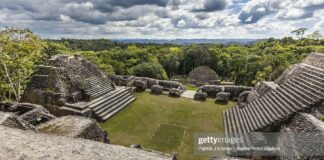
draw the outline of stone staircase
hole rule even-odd
[[[95,77],[90,77],[92,78],[85,79],[83,83],[82,84],[82,88],[86,95],[89,96],[89,100],[92,100],[101,96],[115,89],[113,87],[111,82],[102,80]]]
[[[135,100],[135,97],[133,96],[131,88],[122,88],[114,90],[113,84],[109,81],[102,80],[94,77],[87,79],[83,81],[81,87],[86,96],[86,101],[82,101],[74,103],[67,103],[59,109],[65,110],[66,112],[70,111],[74,113],[78,113],[80,115],[86,115],[95,118],[100,121],[105,121],[124,108],[133,101]],[[91,115],[88,114],[91,113]]]
[[[93,116],[97,119],[101,121],[104,121],[108,119],[121,110],[136,99],[133,95],[131,91],[131,88],[121,88],[123,89],[118,89],[107,93],[91,101],[87,102],[82,102],[71,104],[66,103],[64,108],[74,109],[75,110],[79,112],[85,111],[90,109],[94,115]]]
[[[100,120],[104,121],[108,119],[121,110],[133,101],[135,100],[135,98],[132,94],[130,90],[132,88],[123,88],[106,94],[90,102],[87,106],[91,109],[93,110],[93,111]]]
[[[323,102],[324,96],[324,69],[312,66],[303,63],[298,65],[300,72],[286,81],[278,85],[276,89],[268,92],[263,96],[257,99],[243,108],[238,106],[224,111],[223,114],[224,119],[225,135],[228,137],[240,137],[246,133],[253,132],[268,131],[284,122],[297,112],[306,111],[316,104]]]

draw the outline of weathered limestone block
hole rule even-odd
[[[180,97],[181,95],[181,94],[185,91],[180,89],[174,88],[169,91],[169,95],[173,97]]]
[[[146,81],[147,87],[147,88],[151,88],[153,85],[158,85],[159,81],[159,80],[151,78],[143,77],[142,76],[142,80],[145,81]]]
[[[223,86],[215,85],[204,85],[206,86],[202,86],[198,88],[197,92],[202,92],[206,93],[208,97],[215,97],[217,93],[221,92],[222,90],[223,92]]]
[[[37,128],[40,132],[48,134],[67,137],[72,138],[81,138],[88,139],[96,141],[104,142],[105,143],[109,143],[109,140],[107,136],[107,133],[100,128],[98,124],[95,120],[79,116],[65,116],[63,117],[59,117],[46,122],[38,126]]]
[[[163,86],[157,85],[153,85],[151,88],[151,93],[156,94],[161,94],[163,91]]]
[[[205,101],[206,101],[207,97],[207,93],[203,92],[196,92],[194,96],[194,100]]]
[[[111,76],[112,81],[117,85],[120,86],[131,86],[135,79],[135,77],[133,76],[123,75],[125,76],[121,75],[113,75],[115,76]]]
[[[0,125],[6,126],[11,128],[15,128],[25,130],[37,131],[37,129],[32,125],[22,119],[17,115],[13,113],[9,113],[3,112],[0,111]]]
[[[225,87],[224,85],[224,92],[229,92],[230,94],[230,99],[233,100],[237,100],[240,93],[244,91],[252,91],[252,88],[251,87],[239,86],[230,85],[226,85]]]
[[[168,91],[174,88],[183,89],[181,90],[186,90],[186,87],[181,84],[181,83],[174,81],[172,81],[160,80],[159,83],[160,86],[163,86],[163,89]]]
[[[241,107],[243,107],[249,103],[247,103],[247,99],[248,95],[253,91],[244,91],[240,93],[238,99],[238,105]]]
[[[246,103],[251,103],[259,97],[257,92],[258,91],[254,90],[250,93],[249,93],[248,97],[247,95]]]
[[[140,80],[136,80],[132,83],[134,84],[132,85],[136,87],[136,91],[145,91],[147,87],[147,85],[145,81]]]
[[[254,87],[252,91],[248,96],[246,102],[246,103],[250,103],[257,99],[257,98],[261,97],[267,93],[273,90],[274,90],[279,86],[276,83],[272,82],[261,82],[259,83]]]
[[[216,96],[216,98],[215,103],[220,104],[228,104],[228,102],[230,98],[231,93],[227,92],[219,92]]]

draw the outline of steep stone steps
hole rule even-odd
[[[106,101],[101,105],[96,107],[96,108],[93,109],[96,113],[100,115],[101,114],[107,110],[107,106],[106,108],[107,105],[113,106],[119,102],[119,101],[124,99],[130,96],[131,94],[127,92],[120,92],[122,93],[116,94]]]
[[[278,96],[281,96],[281,99],[280,99],[284,105],[286,105],[289,110],[293,112],[299,111],[308,106],[307,105],[307,104],[300,99],[298,98],[300,97],[296,97],[295,94],[291,94],[288,90],[284,90],[286,89],[282,87],[277,89]],[[289,106],[287,103],[287,102],[291,104]]]
[[[108,111],[110,112],[106,112],[107,114],[102,116],[105,116],[101,119],[103,120],[106,120],[110,118],[115,114],[120,111],[124,108],[129,104],[135,100],[135,97],[129,97],[125,99],[117,104],[112,108]]]
[[[261,117],[263,116],[261,112],[260,114],[257,109],[258,107],[254,104],[256,104],[256,100],[255,102],[251,104],[250,108],[251,108],[254,114],[257,119],[256,118],[258,124],[258,128],[262,128],[266,126],[266,124],[263,118]]]
[[[232,125],[232,127],[227,127],[229,132],[236,132],[231,135],[239,134],[247,132],[263,130],[265,127],[273,125],[289,117],[296,112],[304,110],[308,108],[313,104],[319,101],[324,95],[323,91],[324,85],[324,72],[315,74],[308,69],[304,71],[286,81],[278,86],[277,89],[269,92],[263,96],[249,104],[243,108],[233,108],[228,110],[224,115],[227,116],[231,116],[227,120],[227,125]]]
[[[266,108],[271,111],[268,113],[273,117],[273,121],[279,120],[283,118],[285,114],[283,113],[282,109],[273,103],[269,96],[269,94],[266,94],[263,101],[258,101],[262,104],[264,104],[265,108]]]
[[[266,131],[281,124],[286,120],[296,113],[307,110],[315,104],[322,101],[324,98],[324,69],[323,69],[305,64],[300,64],[298,70],[295,75],[294,75],[285,81],[280,83],[277,88],[268,92],[251,103],[243,107],[236,106],[223,112],[226,137],[235,137],[246,134],[243,133]],[[248,145],[248,141],[246,144],[239,144],[236,146],[243,146]]]
[[[295,90],[297,89],[290,87],[292,86],[288,84],[290,83],[286,83],[286,84],[281,85],[281,88],[287,91],[287,93],[291,94],[293,96],[297,98],[295,99],[301,100],[299,101],[305,105],[309,105],[312,104],[314,100],[313,99],[308,97],[308,95],[306,95],[298,90]]]
[[[109,81],[105,81],[94,77],[92,77],[85,80],[84,81],[82,85],[82,87],[85,93],[90,96],[90,100],[95,99],[113,90],[114,88],[110,82]]]
[[[114,97],[123,91],[124,90],[116,90],[118,91],[111,92],[104,95],[103,96],[92,101],[88,104],[88,107],[92,109],[92,110],[96,110],[94,109],[98,108],[98,106],[102,106],[103,103],[107,102],[107,99]]]
[[[93,100],[95,102],[92,102],[87,106],[92,109],[94,113],[99,120],[104,121],[108,119],[119,111],[125,107],[130,103],[135,100],[135,98],[129,90],[128,88],[124,88],[122,89],[110,92],[97,99]]]
[[[261,110],[260,113],[261,111],[264,115],[266,120],[267,125],[271,124],[272,120],[273,122],[274,120],[269,113],[271,113],[271,112],[268,107],[266,107],[263,103],[262,105],[261,101],[257,101],[256,104],[260,109]]]
[[[246,108],[241,108],[243,109],[240,109],[244,116],[244,120],[246,124],[247,127],[246,128],[247,132],[249,132],[253,130],[253,125],[249,118],[249,117],[246,110],[244,109]]]
[[[311,87],[307,85],[303,84],[305,83],[300,83],[300,82],[295,80],[294,78],[293,80],[289,80],[287,83],[291,84],[290,85],[298,90],[300,91],[298,92],[304,93],[304,95],[310,98],[314,101],[317,99],[319,99],[324,96],[323,92],[318,92],[320,91],[315,90]]]
[[[311,79],[311,78],[304,75],[299,76],[301,77],[296,77],[295,80],[297,80],[303,83],[308,85],[312,88],[318,91],[323,91],[324,89],[323,85],[324,85],[324,84],[321,84],[322,83],[314,79]]]

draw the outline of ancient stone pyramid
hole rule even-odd
[[[258,132],[275,131],[275,128],[281,126],[287,120],[297,113],[300,112],[306,112],[312,109],[312,107],[323,103],[324,95],[324,54],[316,53],[312,53],[301,63],[296,65],[284,72],[284,74],[276,81],[277,87],[269,91],[244,107],[237,106],[223,112],[225,131],[225,135],[228,137],[234,137],[251,132]]]
[[[84,59],[80,56],[56,55],[47,61],[44,65],[38,66],[38,68],[31,79],[26,89],[22,98],[22,102],[26,102],[43,105],[47,109],[53,114],[58,116],[69,115],[80,115],[95,118],[99,120],[106,120],[131,103],[135,98],[132,94],[131,88],[122,88],[118,89],[114,86],[109,77],[96,68],[92,63]]]

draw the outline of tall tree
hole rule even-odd
[[[296,35],[298,39],[303,39],[304,37],[305,31],[308,29],[306,28],[301,28],[297,29],[290,32]]]
[[[44,60],[46,57],[44,53],[44,48],[46,47],[46,43],[42,41],[39,36],[34,35],[29,29],[24,29],[6,28],[0,32],[0,45],[2,48],[0,54],[0,72],[4,73],[5,77],[2,87],[2,89],[8,90],[9,95],[13,93],[16,101],[20,100],[21,91],[25,88],[28,78],[34,70],[35,66]]]

